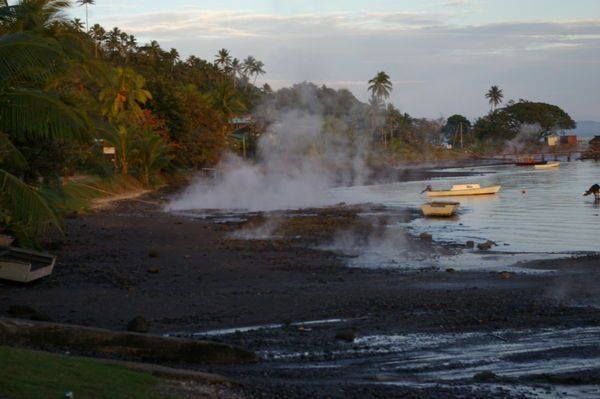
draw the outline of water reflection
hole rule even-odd
[[[381,203],[392,206],[405,206],[418,207],[428,199],[419,194],[426,185],[430,184],[436,189],[447,188],[454,184],[467,183],[477,183],[483,185],[502,184],[502,190],[497,196],[449,197],[462,203],[458,219],[441,220],[420,218],[411,223],[410,227],[417,233],[424,231],[431,232],[436,240],[459,242],[488,239],[499,243],[495,250],[509,252],[526,252],[563,253],[600,250],[600,238],[598,231],[600,220],[600,204],[594,203],[593,198],[581,196],[583,192],[593,184],[600,181],[600,164],[589,162],[563,163],[559,169],[543,170],[507,166],[472,168],[466,169],[482,175],[465,178],[450,178],[367,187],[354,187],[335,191],[334,195],[342,201],[355,202],[358,197],[365,202]]]

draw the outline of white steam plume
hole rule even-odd
[[[363,135],[354,134],[342,119],[323,118],[320,114],[296,110],[289,110],[279,113],[264,135],[260,137],[258,144],[259,162],[251,163],[232,155],[227,156],[219,166],[219,178],[213,185],[199,178],[178,198],[168,205],[167,210],[220,209],[254,211],[268,211],[333,205],[337,202],[328,190],[339,185],[362,184],[368,175],[364,160],[366,153],[366,142]]]

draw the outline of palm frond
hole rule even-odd
[[[21,153],[14,145],[7,135],[0,132],[0,164],[5,164],[14,169],[22,169],[27,166],[27,162],[25,158]]]
[[[24,33],[15,33],[6,35],[0,36],[0,83],[23,76],[25,74],[44,77],[50,74],[59,64],[64,57],[64,53],[56,41],[41,37]],[[42,68],[38,67],[41,65],[45,66]]]
[[[44,199],[40,196],[38,192],[15,176],[9,173],[4,170],[0,169],[0,208],[9,218],[8,224],[17,234],[31,239],[47,231],[49,228],[54,227],[62,231],[58,220],[55,214]]]
[[[70,140],[82,140],[88,136],[88,124],[87,117],[72,106],[65,103],[57,96],[53,94],[34,89],[20,88],[7,91],[0,97],[0,131],[8,132],[12,136],[19,137],[65,139]]]

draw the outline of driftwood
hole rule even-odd
[[[237,347],[216,342],[185,339],[116,331],[72,325],[0,318],[0,345],[8,345],[43,350],[58,350],[83,353],[92,353],[100,357],[114,357],[133,360],[164,362],[179,362],[197,364],[219,364],[250,363],[259,361],[258,356],[253,353]]]

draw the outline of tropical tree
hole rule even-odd
[[[116,131],[109,135],[108,140],[112,142],[117,149],[117,156],[120,166],[122,175],[128,175],[129,171],[129,150],[131,147],[133,138],[130,130],[132,125],[142,120],[144,115],[141,106],[152,98],[151,94],[145,87],[145,79],[130,68],[117,67],[102,91],[100,93],[100,100],[102,104],[102,114],[116,127]]]
[[[502,89],[495,85],[493,85],[488,91],[485,95],[485,96],[488,100],[493,109],[497,108],[497,106],[501,104],[503,100],[504,95]]]
[[[264,69],[264,63],[261,61],[255,61],[252,66],[251,72],[254,76],[254,80],[253,84],[255,85],[257,79],[259,75],[263,75],[266,73]]]
[[[57,38],[49,35],[51,25],[57,23],[67,24],[62,15],[69,2],[52,0],[22,0],[15,5],[0,9],[1,14],[10,13],[11,18],[2,18],[0,42],[0,229],[9,228],[23,239],[31,240],[51,226],[59,226],[56,215],[34,186],[28,184],[18,177],[27,167],[27,162],[14,143],[22,140],[35,141],[53,140],[65,142],[86,139],[90,126],[86,115],[63,98],[59,92],[52,89],[51,78],[65,70],[69,62],[66,49]]]
[[[242,76],[243,72],[243,65],[239,59],[235,57],[232,61],[231,65],[232,77],[235,88],[236,84],[237,78]]]
[[[89,25],[88,10],[88,6],[94,5],[95,4],[95,0],[77,0],[77,4],[85,7],[86,21],[86,31],[89,31]]]
[[[371,131],[374,135],[375,133],[382,123],[384,118],[384,112],[385,110],[383,101],[378,97],[373,94],[369,100],[368,106],[366,109],[366,118],[370,121]]]
[[[171,158],[171,149],[164,137],[155,131],[147,123],[139,128],[135,135],[132,145],[133,148],[131,157],[132,159],[132,164],[138,168],[141,181],[147,186],[151,184],[151,177],[155,175],[168,165]]]
[[[229,51],[223,48],[223,49],[219,50],[219,51],[215,57],[215,64],[216,66],[221,68],[222,71],[227,73],[230,71],[232,60],[232,58]]]
[[[388,74],[382,71],[382,72],[377,73],[377,75],[368,82],[369,84],[368,90],[371,92],[372,96],[374,96],[381,100],[388,99],[393,89],[393,85]]]

